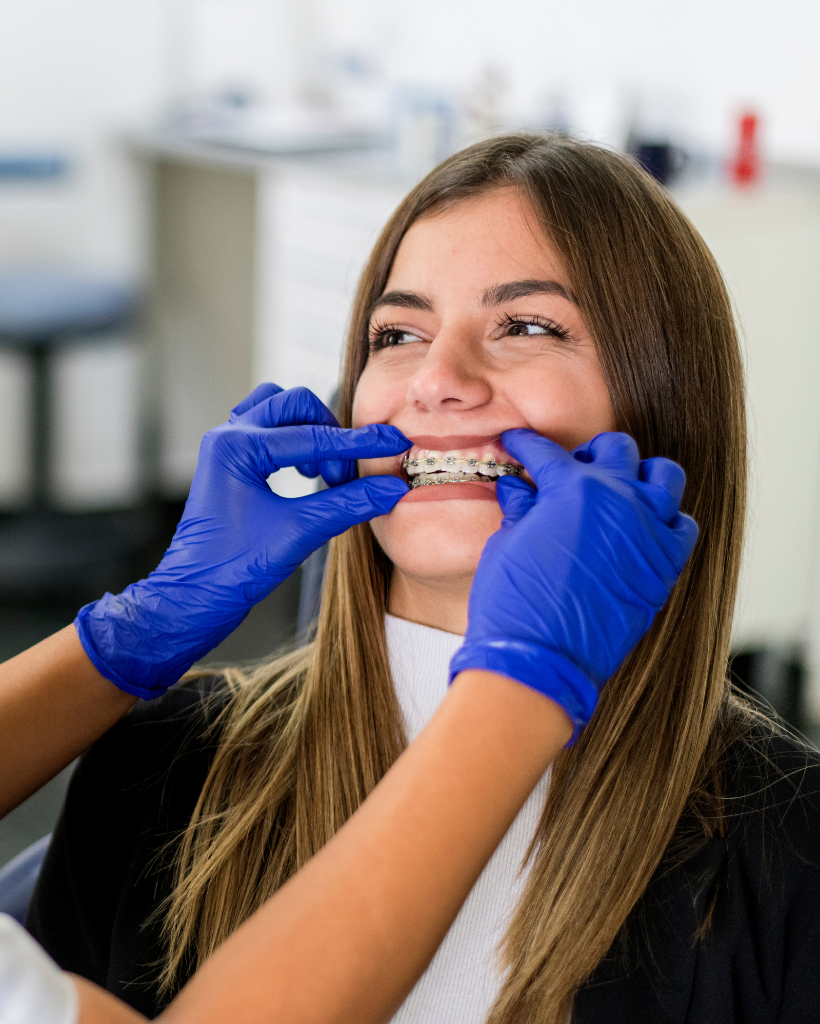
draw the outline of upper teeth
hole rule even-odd
[[[520,475],[523,471],[523,467],[509,463],[499,464],[492,453],[486,453],[481,457],[471,454],[465,454],[458,452],[442,452],[428,451],[406,456],[403,463],[404,468],[410,477],[442,473],[448,474],[448,482],[461,482],[454,474],[462,474],[472,480],[479,478],[494,478],[506,475]]]

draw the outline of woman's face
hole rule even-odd
[[[514,190],[505,188],[414,223],[400,245],[384,292],[370,318],[370,354],[353,399],[353,427],[375,422],[393,424],[415,443],[409,457],[418,463],[410,472],[456,468],[456,476],[492,474],[492,465],[514,464],[501,447],[499,435],[509,428],[526,427],[570,449],[615,426],[612,407],[593,342],[571,294],[568,280],[559,260]],[[502,516],[491,481],[420,485],[403,498],[390,513],[371,522],[377,539],[404,584],[467,590],[486,540],[499,527]],[[387,473],[404,476],[401,459],[361,460],[360,476]]]

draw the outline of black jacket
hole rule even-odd
[[[683,864],[661,868],[612,949],[577,996],[573,1024],[820,1024],[820,756],[790,739],[761,731],[753,743],[739,743],[730,749],[723,782],[728,816],[724,837],[716,835]],[[168,893],[170,878],[160,855],[165,843],[186,826],[210,765],[215,738],[203,739],[204,729],[220,703],[203,701],[208,683],[178,685],[160,700],[139,705],[86,753],[75,772],[30,909],[27,927],[61,966],[89,978],[152,1018],[163,1008],[155,986],[156,964],[162,956],[157,921],[151,916]],[[712,922],[702,938],[696,935],[709,908]]]

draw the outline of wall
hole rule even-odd
[[[814,50],[820,27],[820,6],[805,0],[783,0],[775,11],[761,0],[695,0],[685,5],[656,4],[645,0],[581,0],[573,4],[523,0],[385,0],[92,0],[0,0],[0,152],[17,146],[62,147],[75,158],[76,173],[62,187],[0,187],[0,263],[47,259],[128,274],[139,270],[143,233],[133,195],[138,184],[111,137],[122,128],[151,121],[170,91],[220,86],[245,78],[269,99],[292,97],[301,66],[298,56],[320,51],[370,53],[378,59],[385,81],[432,80],[466,87],[490,64],[509,85],[506,104],[512,114],[537,114],[546,96],[557,89],[601,87],[669,96],[668,114],[717,147],[725,143],[729,116],[743,101],[759,105],[767,117],[769,148],[779,158],[820,160],[820,66]]]
[[[760,0],[692,0],[685,4],[658,3],[653,0],[577,0],[573,3],[537,0],[389,0],[320,0],[325,37],[335,46],[354,48],[365,43],[383,54],[384,73],[392,79],[432,80],[467,84],[490,65],[509,83],[509,108],[537,112],[545,94],[560,89],[620,88],[650,98],[685,129],[712,146],[722,149],[737,105],[750,102],[765,114],[770,151],[780,159],[820,161],[820,63],[816,58],[816,40],[820,31],[820,6],[807,0],[784,0],[776,5]]]
[[[680,196],[684,208],[715,254],[734,304],[747,376],[750,465],[748,526],[743,571],[735,625],[735,641],[748,649],[767,643],[789,648],[807,638],[816,598],[818,522],[820,504],[820,333],[820,188],[812,192],[758,196]],[[820,675],[813,696],[812,716],[820,720]]]
[[[146,122],[158,107],[164,88],[164,0],[0,0],[0,145],[0,153],[31,149],[64,152],[72,162],[72,174],[58,185],[0,185],[0,264],[48,261],[59,265],[72,264],[126,276],[138,270],[141,231],[133,201],[134,176],[112,136],[127,126]]]

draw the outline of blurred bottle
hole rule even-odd
[[[396,160],[401,171],[414,177],[420,177],[453,152],[455,134],[455,108],[450,96],[443,90],[431,85],[402,85],[395,88],[392,97],[392,131]]]
[[[747,110],[740,117],[738,123],[739,134],[736,154],[730,163],[730,176],[733,183],[741,187],[748,187],[756,184],[760,181],[761,173],[761,163],[759,135],[759,119],[756,113]]]
[[[497,131],[511,121],[504,108],[509,91],[509,77],[504,67],[499,64],[489,63],[483,66],[479,75],[471,83],[464,93],[461,105],[461,115],[462,123],[458,125],[460,138],[456,140],[457,144],[474,142],[479,137],[484,137]]]

